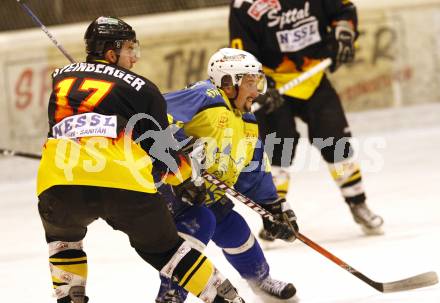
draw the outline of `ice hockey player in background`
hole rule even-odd
[[[190,136],[206,142],[206,166],[207,171],[250,198],[259,203],[278,218],[282,224],[267,223],[266,230],[272,237],[290,241],[295,239],[294,231],[298,229],[293,211],[289,208],[285,199],[278,197],[258,133],[258,128],[254,115],[249,112],[254,99],[267,88],[260,64],[253,55],[243,51],[229,48],[224,48],[213,54],[208,63],[209,80],[197,82],[182,90],[170,93],[165,95],[169,113],[180,128],[175,135],[180,141]],[[293,296],[297,290],[292,284],[273,279],[269,272],[269,266],[259,245],[243,217],[233,210],[233,204],[221,189],[207,183],[208,194],[205,204],[190,206],[185,199],[176,199],[171,207],[174,211],[176,224],[181,235],[202,251],[211,239],[218,247],[222,248],[224,255],[229,262],[250,285],[254,290],[282,299],[287,299]],[[156,303],[184,302],[187,293],[163,277]]]
[[[38,206],[49,248],[49,259],[53,285],[58,303],[83,303],[88,301],[85,291],[87,272],[87,258],[82,241],[86,234],[88,225],[100,217],[115,229],[127,234],[131,245],[141,257],[164,275],[174,279],[205,302],[243,302],[229,282],[218,271],[206,257],[178,236],[174,222],[163,198],[157,193],[152,174],[152,160],[156,169],[165,171],[168,164],[151,157],[152,140],[144,140],[138,144],[134,141],[148,131],[160,131],[164,140],[175,141],[167,128],[166,104],[158,88],[149,80],[130,71],[137,59],[138,44],[134,29],[122,20],[111,17],[99,17],[90,24],[85,34],[87,62],[71,64],[53,72],[53,91],[50,98],[48,110],[50,131],[44,147],[37,180]],[[176,152],[171,155],[180,171],[167,174],[176,191],[204,198],[206,191],[185,179],[191,175],[191,168],[183,154]],[[153,119],[140,119],[129,132],[123,131],[131,117],[140,113],[147,114]],[[179,173],[183,182],[173,184]]]
[[[298,117],[307,124],[309,140],[320,152],[323,158],[327,162],[331,175],[339,187],[356,223],[360,224],[366,234],[382,234],[383,219],[368,208],[359,164],[353,157],[353,148],[349,141],[351,135],[340,99],[323,71],[298,86],[291,89],[281,96],[276,89],[315,65],[323,58],[331,56],[333,63],[329,70],[333,72],[343,64],[351,62],[354,57],[354,43],[358,34],[357,30],[358,20],[355,6],[349,0],[320,0],[312,1],[268,0],[236,0],[231,2],[229,24],[231,47],[243,49],[255,55],[263,65],[269,86],[267,94],[256,101],[263,105],[256,114],[262,137],[275,132],[277,137],[281,138],[281,143],[274,146],[272,161],[272,170],[279,195],[287,195],[289,180],[288,168],[293,160],[300,135],[296,129],[294,117]],[[268,233],[264,230],[259,234],[263,239],[272,240]]]

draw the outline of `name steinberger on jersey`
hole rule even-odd
[[[132,74],[109,65],[105,64],[101,64],[89,63],[82,62],[80,63],[76,63],[70,64],[60,69],[56,69],[52,75],[53,78],[63,73],[76,72],[94,72],[98,74],[102,74],[109,75],[121,79],[130,85],[138,91],[139,91],[146,82],[142,79]]]

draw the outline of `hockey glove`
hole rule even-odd
[[[266,77],[267,81],[267,85],[268,87],[266,93],[257,97],[254,102],[257,102],[260,106],[260,110],[267,114],[272,112],[280,107],[284,103],[284,99],[282,96],[275,87],[275,81],[270,77]]]
[[[263,225],[265,230],[271,237],[284,240],[289,242],[293,242],[296,238],[295,234],[299,229],[296,221],[296,217],[294,212],[288,207],[287,202],[285,198],[279,198],[271,203],[267,204],[262,204],[261,206],[271,213],[277,221],[277,223],[272,222],[264,217],[263,220]]]
[[[189,178],[182,183],[176,186],[173,186],[173,190],[174,194],[184,202],[190,205],[200,205],[204,203],[206,197],[207,191],[204,183],[197,185]]]
[[[335,26],[332,29],[332,33],[330,38],[329,47],[331,56],[333,61],[330,67],[330,71],[332,72],[336,71],[342,64],[353,62],[355,53],[354,43],[356,35],[352,25],[347,21],[343,20],[337,22]]]
[[[187,159],[191,164],[191,168],[192,172],[191,178],[186,180],[182,184],[173,187],[176,196],[180,198],[184,202],[191,205],[199,205],[204,203],[206,196],[207,192],[202,175],[204,169],[206,157],[204,144],[197,141],[192,141],[181,150],[184,154]]]

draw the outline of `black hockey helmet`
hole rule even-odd
[[[136,34],[132,27],[122,20],[115,17],[111,17],[101,16],[92,22],[88,27],[85,33],[84,38],[86,46],[86,51],[89,56],[97,58],[102,58],[107,50],[112,49],[118,52],[122,47],[123,42],[128,40],[131,41],[136,41]]]

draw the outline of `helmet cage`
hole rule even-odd
[[[242,80],[243,80],[245,76],[251,76],[255,79],[255,83],[251,85],[256,85],[256,88],[259,94],[265,94],[267,90],[267,81],[265,76],[263,72],[258,72],[260,73],[256,73],[238,74],[236,76],[237,82],[237,86],[240,87],[242,86]]]

